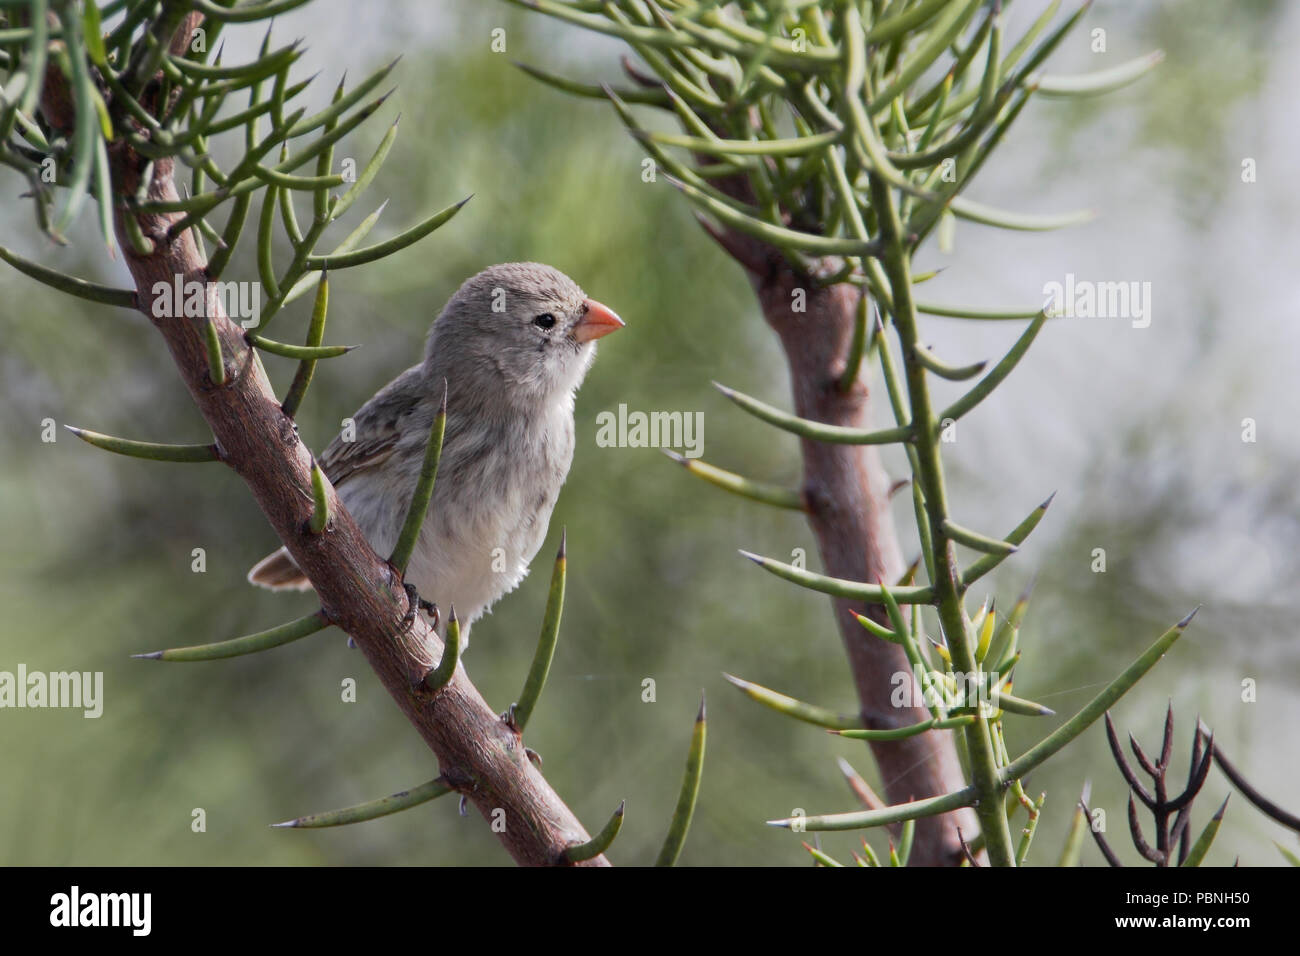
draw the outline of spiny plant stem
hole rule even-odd
[[[884,247],[883,264],[892,294],[892,314],[904,357],[906,385],[915,437],[917,471],[913,478],[922,491],[929,524],[935,571],[934,587],[940,620],[957,672],[974,673],[978,668],[963,620],[960,581],[954,546],[943,530],[947,519],[946,495],[939,451],[938,424],[931,404],[925,367],[915,359],[914,347],[918,341],[917,317],[911,293],[910,261],[895,200],[888,184],[874,173],[870,177],[872,205],[876,209]],[[971,763],[972,783],[977,795],[976,810],[984,835],[989,861],[994,866],[1015,866],[1015,852],[1000,798],[1002,791],[987,719],[981,714],[964,732]]]

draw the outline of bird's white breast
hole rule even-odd
[[[431,507],[405,577],[425,598],[438,604],[445,619],[452,604],[464,628],[486,612],[496,600],[519,585],[545,539],[550,516],[572,460],[574,437],[571,401],[529,422],[507,423],[507,428],[466,429],[452,444],[445,444]],[[406,502],[380,501],[366,495],[347,495],[347,484],[339,492],[364,529],[384,529],[370,541],[382,555],[392,550],[405,515]]]

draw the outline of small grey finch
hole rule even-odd
[[[355,434],[336,436],[317,461],[371,545],[385,559],[395,547],[423,463],[425,447],[447,383],[447,421],[433,499],[404,577],[423,599],[445,607],[455,604],[464,643],[475,620],[522,581],[545,537],[550,516],[574,456],[574,396],[595,356],[595,340],[625,325],[613,311],[589,298],[570,278],[550,267],[532,262],[495,265],[465,281],[430,327],[424,360],[401,374],[366,402],[354,416]],[[258,563],[248,574],[249,582],[274,590],[311,588],[310,583],[283,547]]]

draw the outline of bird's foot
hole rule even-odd
[[[401,584],[408,598],[408,609],[401,623],[399,635],[403,635],[408,632],[413,625],[415,617],[418,611],[422,610],[429,614],[432,620],[432,626],[436,629],[440,622],[440,613],[436,604],[422,598],[414,586],[405,580],[402,572],[390,562],[387,562],[391,582]]]
[[[418,611],[424,611],[430,615],[433,628],[437,628],[440,622],[440,613],[437,605],[422,598],[414,586],[404,581],[403,586],[408,598],[408,610],[403,620],[401,632],[406,633],[414,623],[415,616]]]

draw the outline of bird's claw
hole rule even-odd
[[[440,622],[440,613],[436,604],[422,598],[414,586],[404,581],[403,586],[408,598],[408,610],[402,622],[402,632],[404,633],[412,626],[416,613],[421,610],[429,614],[432,620],[432,626],[436,629]]]

